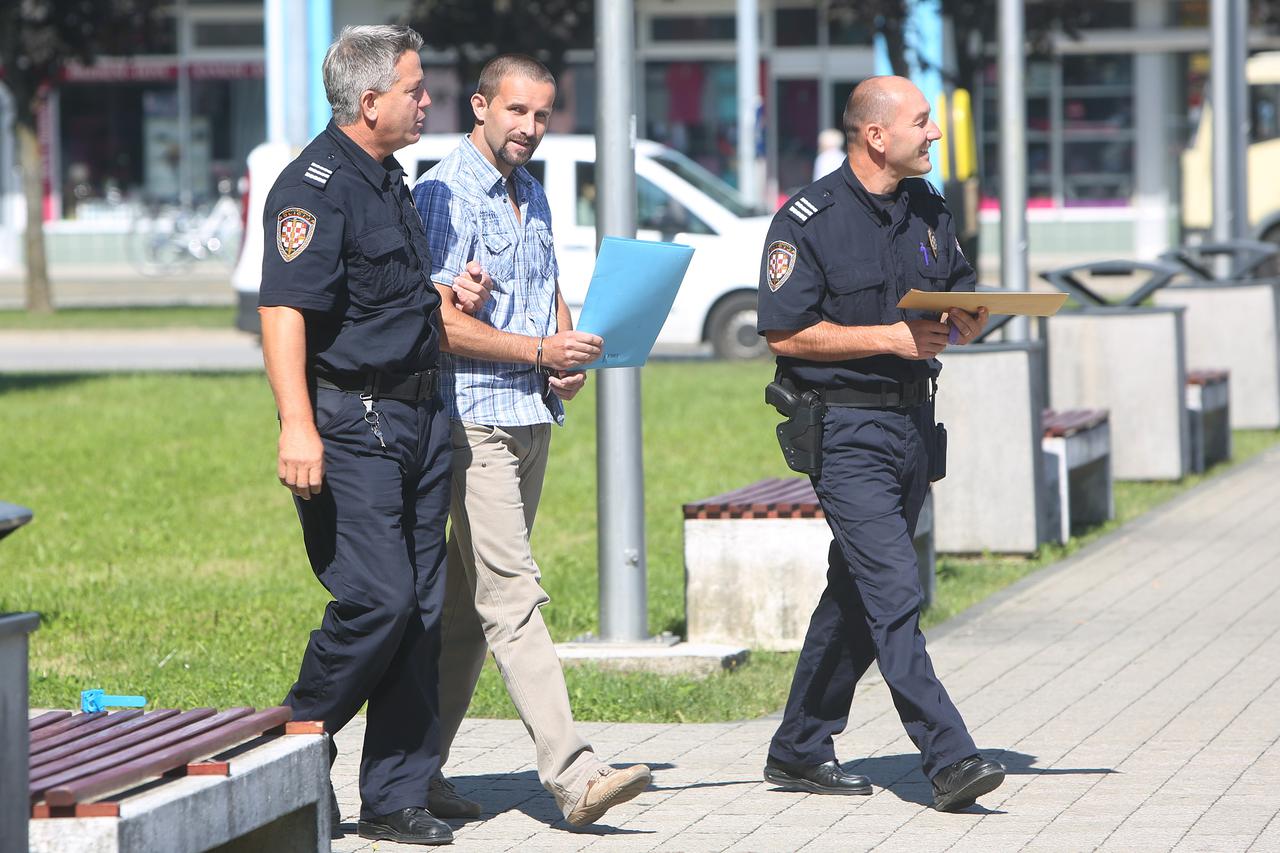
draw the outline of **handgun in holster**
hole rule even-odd
[[[799,393],[787,380],[777,380],[766,386],[765,401],[776,408],[787,420],[777,425],[776,432],[780,447],[788,467],[797,472],[815,476],[820,473],[822,456],[822,427],[827,407],[817,392],[810,390]]]

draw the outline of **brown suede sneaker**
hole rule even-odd
[[[651,770],[645,765],[639,764],[623,768],[601,766],[587,783],[586,790],[566,818],[571,825],[582,826],[591,824],[600,819],[609,808],[626,802],[638,796],[651,782]]]

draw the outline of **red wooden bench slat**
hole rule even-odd
[[[287,705],[263,710],[235,720],[170,748],[127,763],[85,779],[49,789],[44,796],[50,806],[65,806],[149,777],[185,764],[200,756],[212,754],[260,734],[265,730],[287,722],[293,711]]]
[[[36,742],[53,736],[60,733],[89,723],[107,716],[106,711],[89,714],[76,714],[58,722],[43,727],[30,735],[31,745],[34,749]]]
[[[227,710],[211,717],[203,717],[187,724],[186,713],[174,719],[183,720],[184,725],[172,730],[157,738],[148,739],[119,751],[113,751],[87,763],[78,762],[74,767],[56,771],[49,767],[43,768],[38,777],[30,780],[30,795],[33,800],[44,798],[49,789],[118,766],[122,763],[140,759],[244,717],[252,713],[252,708],[242,707]]]
[[[33,755],[30,762],[30,769],[33,776],[35,770],[63,758],[70,757],[69,767],[76,763],[88,761],[123,748],[144,739],[157,736],[182,723],[176,720],[167,727],[153,728],[158,724],[179,714],[176,709],[163,709],[148,713],[115,728],[110,729],[37,755]],[[194,719],[199,719],[212,714],[214,709],[204,709],[208,712]],[[47,775],[52,769],[43,769],[40,774]],[[144,733],[139,732],[144,729],[150,729]]]
[[[1188,370],[1186,376],[1186,384],[1191,385],[1202,385],[1213,384],[1219,382],[1229,381],[1229,371],[1224,369],[1196,369],[1194,370]]]
[[[51,724],[65,719],[71,716],[72,711],[59,710],[54,711],[49,711],[29,720],[28,727],[29,734],[42,728]]]
[[[55,735],[31,744],[30,754],[33,758],[66,744],[72,744],[142,716],[143,711],[136,709],[114,712],[81,726],[61,732]]]
[[[1045,437],[1064,437],[1099,425],[1107,421],[1109,417],[1107,410],[1093,409],[1085,409],[1059,410],[1045,409],[1042,413],[1042,429]]]
[[[682,505],[685,519],[761,518],[823,517],[811,483],[807,478],[769,478],[730,492]]]

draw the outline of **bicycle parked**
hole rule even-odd
[[[240,201],[230,193],[231,181],[224,180],[219,183],[219,198],[211,207],[194,209],[173,205],[152,205],[134,219],[130,235],[130,252],[133,263],[145,275],[154,276],[170,275],[197,261],[219,260],[229,268],[235,265],[242,234]]]

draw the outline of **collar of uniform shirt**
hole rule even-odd
[[[480,153],[471,140],[470,136],[464,136],[464,143],[462,147],[464,154],[464,161],[479,185],[487,187],[490,194],[496,191],[506,192],[506,181],[496,167]],[[518,185],[526,186],[534,180],[522,165],[512,170],[512,175],[516,180]]]
[[[896,196],[892,202],[887,204],[864,187],[846,160],[841,169],[842,174],[852,193],[862,206],[867,215],[880,225],[891,224],[896,225],[903,219],[909,206],[909,191],[901,187],[901,182],[895,191]],[[884,222],[887,217],[889,222]]]
[[[389,183],[394,183],[398,172],[403,174],[402,167],[392,154],[380,163],[376,161],[330,119],[325,131],[340,147],[369,183],[379,189],[386,189]]]

